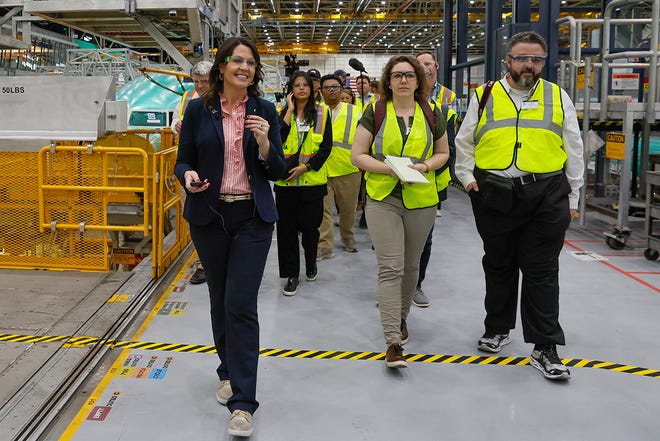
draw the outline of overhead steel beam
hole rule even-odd
[[[177,48],[166,38],[162,34],[151,22],[148,18],[137,13],[134,17],[144,28],[149,34],[178,65],[185,71],[190,71],[193,66]]]

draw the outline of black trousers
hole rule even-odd
[[[300,187],[277,187],[275,193],[279,219],[277,223],[277,231],[279,274],[281,278],[299,277],[300,269],[300,257],[298,233],[301,232],[301,241],[304,253],[306,271],[310,271],[316,266],[317,251],[320,234],[319,230],[323,217],[323,199],[327,191],[327,187],[315,189]]]
[[[521,317],[525,342],[539,344],[565,344],[564,334],[558,320],[559,310],[558,258],[563,245],[566,230],[571,220],[568,199],[570,187],[564,174],[560,174],[526,185],[513,185],[513,206],[507,213],[500,212],[484,204],[483,195],[489,193],[478,177],[479,192],[469,191],[477,229],[483,241],[484,251],[482,262],[485,275],[486,292],[485,301],[486,317],[484,322],[486,331],[502,335],[515,327],[519,280],[519,273],[522,273],[521,296]]]
[[[432,240],[434,225],[433,225],[428,235],[420,258],[419,275],[417,285],[417,289],[421,289],[423,281],[424,281],[427,267],[430,260],[431,253],[432,247]]]
[[[217,207],[218,215],[217,223],[204,226],[190,225],[191,236],[206,274],[209,292],[212,329],[215,346],[221,362],[216,371],[220,380],[230,379],[233,395],[226,405],[230,411],[238,409],[254,413],[259,404],[256,400],[257,371],[259,351],[259,327],[257,311],[257,297],[272,239],[273,225],[263,222],[256,213],[254,201],[238,201],[233,203],[219,202]]]

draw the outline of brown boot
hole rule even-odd
[[[403,350],[402,346],[398,343],[393,343],[388,346],[386,353],[386,366],[390,368],[403,368],[407,367],[407,363],[403,354]]]

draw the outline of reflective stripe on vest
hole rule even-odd
[[[185,110],[190,101],[193,99],[193,95],[195,94],[195,90],[187,90],[182,97],[181,106],[179,114],[179,117],[181,121],[184,119]]]
[[[447,188],[451,179],[451,175],[449,167],[447,167],[441,172],[436,174],[435,180],[437,191],[439,192]],[[458,117],[457,112],[447,105],[442,106],[443,114],[444,114],[447,122],[450,122],[452,119]]]
[[[442,85],[439,85],[438,93],[433,101],[440,106],[444,104],[450,105],[455,101],[456,97],[456,93],[452,90]]]
[[[386,155],[409,157],[414,164],[420,162],[432,155],[433,137],[430,126],[420,106],[416,104],[412,127],[404,145],[395,109],[391,101],[387,101],[385,117],[371,147],[372,156],[382,161]],[[405,207],[409,209],[429,207],[437,204],[438,198],[435,182],[435,171],[430,171],[424,175],[429,180],[429,184],[422,184],[402,185],[402,198]],[[396,177],[383,173],[365,172],[367,194],[372,199],[380,201],[390,194],[399,181]]]
[[[568,156],[563,149],[562,130],[564,116],[561,99],[561,90],[556,84],[540,79],[535,88],[528,102],[537,103],[533,107],[518,110],[499,80],[494,86],[484,112],[475,130],[475,158],[476,166],[482,169],[503,170],[514,164],[520,170],[533,173],[542,173],[561,170]],[[477,91],[477,97],[483,93],[483,85]]]
[[[352,164],[350,158],[352,145],[360,114],[356,106],[346,103],[340,102],[338,107],[333,115],[333,146],[332,151],[326,163],[328,175],[330,177],[343,176],[360,170]]]
[[[317,153],[324,136],[325,126],[329,119],[329,112],[327,107],[323,104],[316,105],[316,115],[314,129],[308,132],[300,148],[299,159],[299,164],[304,165]],[[327,183],[327,169],[324,164],[319,171],[311,170],[304,173],[294,181],[288,182],[283,179],[276,181],[274,185],[283,186],[297,186],[295,187],[321,185]],[[298,150],[298,129],[295,115],[291,115],[291,128],[287,138],[283,144],[283,150],[285,157],[289,157],[295,154]]]

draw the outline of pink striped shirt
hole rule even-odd
[[[244,157],[243,147],[244,121],[247,98],[247,94],[243,100],[236,103],[232,109],[227,109],[227,99],[221,96],[221,105],[223,116],[222,122],[225,139],[225,145],[223,175],[220,190],[220,194],[235,194],[233,195],[252,193],[248,178]]]

